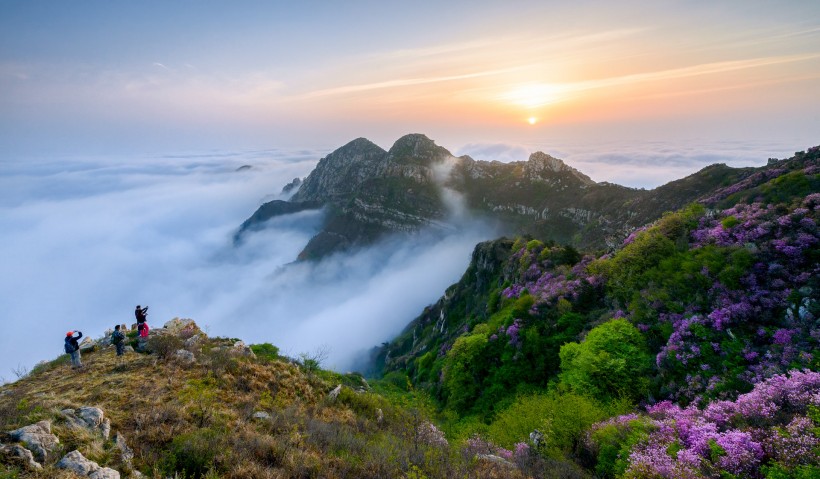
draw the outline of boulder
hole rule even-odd
[[[185,349],[192,350],[190,349],[198,348],[199,344],[202,340],[205,335],[198,333],[185,340],[184,345]]]
[[[268,413],[263,411],[258,411],[254,413],[252,417],[255,419],[262,420],[271,420],[272,416]]]
[[[24,443],[33,453],[35,458],[41,463],[47,460],[50,454],[56,449],[59,442],[59,438],[51,433],[51,425],[50,421],[45,420],[34,424],[20,428],[9,433],[12,440]]]
[[[100,432],[104,439],[108,439],[110,435],[111,425],[110,420],[105,417],[101,408],[85,406],[78,409],[65,409],[60,412],[66,420],[66,424],[70,427],[75,428],[85,428],[94,431]]]
[[[175,358],[182,362],[188,363],[192,363],[196,361],[195,355],[191,352],[185,349],[180,349],[175,352]]]
[[[93,340],[89,337],[85,337],[80,343],[80,352],[90,352],[94,351],[97,347],[97,341]]]
[[[235,342],[231,349],[231,353],[233,354],[255,358],[256,356],[249,346],[247,346],[242,340]]]
[[[186,319],[174,318],[164,324],[163,329],[166,332],[180,336],[191,336],[200,332],[200,329],[192,319]]]
[[[100,427],[100,430],[102,435],[105,440],[108,440],[110,436],[111,430],[111,424],[110,420],[111,419],[105,418],[102,423]]]
[[[121,477],[119,472],[113,469],[105,467],[106,468],[101,468],[91,473],[88,477],[91,479],[120,479]]]
[[[73,428],[88,428],[89,426],[84,420],[78,417],[74,409],[67,409],[61,410],[61,414],[66,422],[66,426]]]
[[[123,352],[127,352],[131,353],[135,352],[134,348],[130,345],[126,345],[123,350],[125,351]]]
[[[84,420],[88,424],[90,428],[97,428],[101,426],[103,422],[104,416],[102,409],[95,407],[84,406],[79,408],[77,412],[78,416]]]
[[[115,436],[114,442],[115,448],[119,450],[121,457],[123,463],[130,466],[131,462],[134,457],[134,451],[128,446],[125,438],[119,431]]]
[[[338,386],[331,391],[328,395],[328,399],[332,401],[335,401],[340,393],[342,388],[341,384],[338,385]]]
[[[478,454],[474,457],[479,460],[483,460],[506,467],[513,468],[517,467],[513,463],[499,456],[492,454]]]
[[[22,465],[24,468],[38,470],[42,469],[42,465],[35,461],[31,451],[19,445],[6,445],[0,444],[0,462],[9,463],[16,463]]]
[[[57,468],[70,470],[81,476],[88,476],[92,473],[99,470],[100,466],[96,463],[87,459],[77,450],[73,450],[64,456],[56,465]]]

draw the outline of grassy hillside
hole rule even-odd
[[[145,477],[306,478],[541,477],[561,467],[535,455],[479,458],[465,443],[449,442],[430,421],[426,399],[409,394],[392,393],[389,384],[376,393],[359,374],[341,375],[319,369],[317,358],[305,357],[298,361],[279,357],[272,345],[254,345],[255,356],[233,347],[235,340],[214,338],[185,343],[188,335],[157,334],[147,342],[152,354],[130,353],[118,359],[110,346],[84,354],[82,371],[71,370],[67,356],[40,365],[26,377],[0,388],[0,431],[7,431],[48,419],[61,444],[40,470],[29,470],[10,457],[0,454],[0,478],[62,478],[81,477],[56,467],[54,462],[76,448],[88,459],[121,472],[123,478],[141,472]],[[60,411],[83,406],[99,407],[111,421],[112,436],[106,440],[98,433],[75,429]],[[119,433],[135,453],[132,462],[124,461],[113,440]],[[194,352],[195,362],[189,362],[175,352],[181,348]],[[563,477],[584,477],[569,466]],[[0,443],[11,444],[9,436],[0,436]]]

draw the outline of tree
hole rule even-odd
[[[591,330],[584,341],[580,343],[568,343],[561,347],[560,354],[561,368],[562,372],[560,376],[562,382],[581,394],[587,394],[597,398],[605,398],[612,399],[622,397],[638,399],[646,394],[649,382],[647,376],[651,367],[651,356],[646,345],[646,340],[638,330],[625,319],[614,319]]]
[[[452,348],[448,351],[444,368],[444,384],[448,397],[447,404],[460,412],[466,410],[479,393],[482,380],[479,376],[484,369],[478,359],[488,341],[484,334],[472,334],[465,336],[459,337],[454,343]]]

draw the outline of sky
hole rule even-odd
[[[280,218],[237,249],[229,241],[239,224],[294,177],[305,177],[323,155],[362,136],[387,149],[403,134],[423,133],[455,154],[483,160],[517,161],[538,150],[554,155],[595,179],[648,189],[717,163],[754,167],[820,143],[820,3],[813,1],[497,2],[285,1],[0,1],[0,328],[0,380],[59,354],[65,329],[82,329],[95,338],[116,322],[128,322],[137,303],[150,306],[149,320],[155,327],[174,317],[191,317],[213,334],[274,343],[293,356],[328,345],[330,367],[348,368],[356,352],[389,339],[463,274],[474,244],[494,233],[478,224],[445,236],[428,231],[409,239],[394,238],[368,249],[315,264],[292,263],[302,246],[320,228],[321,211]],[[234,171],[245,163],[254,166],[247,172]]]
[[[423,133],[453,151],[471,143],[563,151],[615,142],[702,142],[763,140],[776,143],[782,155],[817,144],[820,117],[820,4],[815,1],[664,1],[648,2],[468,1],[434,2],[351,1],[347,2],[221,1],[72,2],[0,0],[0,150],[5,155],[164,153],[182,150],[296,148],[332,149],[362,135],[385,147],[406,133]]]

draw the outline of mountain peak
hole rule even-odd
[[[404,135],[395,142],[388,152],[389,160],[402,163],[415,163],[428,164],[433,161],[437,161],[452,156],[448,150],[438,145],[432,140],[423,134],[416,133]]]
[[[569,172],[579,179],[583,183],[588,185],[595,183],[590,178],[574,168],[569,166],[561,160],[543,152],[538,151],[531,154],[525,166],[525,171],[528,177],[533,178],[539,178],[543,177],[545,173],[552,172],[558,173],[561,172]]]

